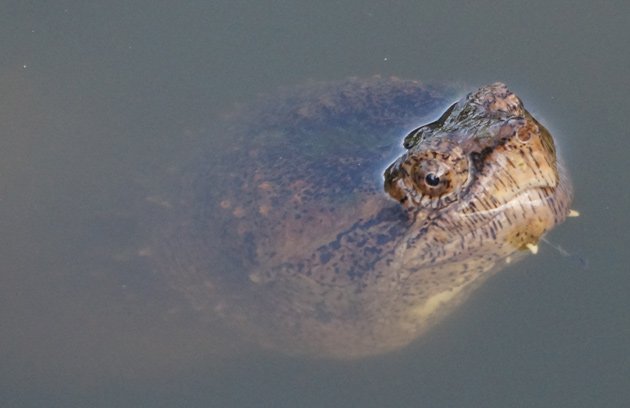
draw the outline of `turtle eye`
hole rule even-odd
[[[421,153],[414,157],[414,163],[409,166],[407,172],[411,177],[413,184],[410,194],[417,204],[426,207],[438,208],[456,200],[460,192],[468,177],[468,166],[466,158],[457,151],[454,151],[449,154],[429,150]]]
[[[451,181],[453,177],[452,170],[447,164],[439,160],[433,158],[422,160],[410,169],[416,188],[420,194],[432,197],[438,197],[450,192],[453,188]]]
[[[469,169],[469,162],[467,157],[459,146],[447,146],[440,146],[440,150],[434,149],[426,149],[407,153],[389,167],[385,173],[385,189],[391,197],[402,203],[407,208],[430,208],[434,209],[441,208],[457,200],[468,179]]]
[[[433,173],[428,173],[427,175],[426,173],[425,180],[424,178],[426,184],[431,187],[435,187],[439,185],[440,183],[440,178],[436,175]]]

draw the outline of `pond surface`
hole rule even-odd
[[[82,2],[65,1],[38,6],[17,1],[1,5],[0,32],[4,40],[0,74],[0,253],[0,396],[8,407],[86,406],[119,407],[152,406],[353,406],[614,407],[630,405],[630,255],[626,248],[630,229],[628,184],[630,180],[628,118],[630,5],[612,1],[585,6],[563,1],[496,6],[493,1],[464,5],[459,2],[348,2],[334,7],[301,2]],[[242,103],[287,85],[376,75],[456,83],[465,89],[502,80],[523,99],[529,111],[551,130],[572,176],[575,190],[574,208],[581,213],[549,234],[538,253],[494,276],[461,308],[423,338],[404,350],[366,359],[343,361],[294,358],[255,349],[240,336],[211,322],[202,326],[188,316],[139,255],[166,215],[169,200],[177,199],[177,172],[209,144],[226,143],[215,123]]]

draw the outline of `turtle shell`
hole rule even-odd
[[[515,258],[567,215],[571,192],[549,133],[525,111],[519,99],[499,83],[469,94],[454,105],[456,89],[445,86],[430,86],[418,81],[375,77],[328,83],[314,83],[281,91],[238,108],[224,126],[227,145],[211,148],[191,167],[192,179],[184,195],[180,218],[162,245],[158,262],[174,288],[185,294],[200,315],[217,315],[263,345],[288,353],[343,358],[361,357],[399,349],[425,332],[489,276]]]

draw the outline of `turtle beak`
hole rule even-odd
[[[403,190],[399,185],[399,180],[405,175],[401,173],[405,171],[401,165],[400,167],[400,159],[393,163],[385,170],[384,175],[384,191],[393,199],[403,204],[407,200],[407,196]]]

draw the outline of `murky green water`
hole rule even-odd
[[[0,238],[0,394],[3,405],[16,407],[87,406],[119,407],[152,406],[351,406],[616,407],[630,405],[630,259],[628,255],[630,183],[628,128],[630,7],[620,1],[581,6],[572,2],[526,2],[515,6],[490,2],[346,2],[339,6],[291,2],[65,2],[41,5],[10,2],[0,5],[0,34],[3,39],[0,66]],[[218,332],[190,321],[136,254],[144,247],[147,235],[163,217],[160,191],[171,191],[172,175],[213,137],[213,120],[255,95],[309,80],[330,80],[375,74],[439,81],[457,81],[470,88],[499,80],[506,82],[554,134],[575,182],[575,207],[583,216],[570,220],[548,236],[550,242],[574,255],[566,257],[549,245],[541,245],[540,253],[492,278],[467,304],[423,339],[401,352],[353,362],[314,361],[256,352],[231,333]]]

